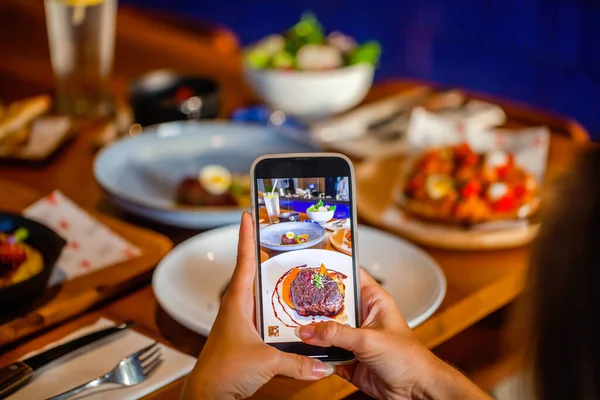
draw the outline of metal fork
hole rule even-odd
[[[158,367],[162,362],[161,349],[156,342],[122,359],[117,366],[107,373],[99,377],[84,384],[50,398],[49,400],[58,400],[67,399],[77,394],[89,389],[94,388],[106,383],[112,383],[127,387],[136,385],[142,382],[150,376]]]
[[[346,219],[342,219],[333,223],[332,225],[336,227],[341,227],[346,223],[347,219],[346,217]]]

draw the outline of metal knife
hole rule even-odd
[[[7,396],[27,384],[34,376],[39,369],[77,350],[81,350],[95,342],[122,331],[133,325],[133,322],[125,322],[119,325],[96,331],[68,342],[47,350],[21,361],[0,368],[0,398]]]

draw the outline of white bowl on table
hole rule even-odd
[[[333,219],[334,214],[335,210],[330,210],[332,211],[307,211],[306,213],[309,219],[312,221],[319,222],[317,223],[323,224]]]
[[[374,72],[374,67],[366,62],[340,68],[323,71],[308,71],[268,69],[256,69],[244,64],[244,72],[247,81],[257,95],[272,108],[301,119],[317,119],[348,110],[362,101],[368,92],[372,84]]]

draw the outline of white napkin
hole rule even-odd
[[[141,250],[120,237],[80,208],[59,191],[55,191],[41,199],[23,211],[23,216],[37,221],[51,228],[68,242],[61,255],[49,283],[50,286],[61,282],[123,261],[141,255]]]
[[[408,127],[412,118],[410,110],[427,100],[428,96],[432,95],[430,87],[417,87],[408,91],[364,105],[341,115],[318,121],[309,126],[311,137],[316,144],[359,158],[384,158],[406,154],[410,149],[406,136]],[[462,107],[436,111],[435,115],[450,122],[463,124],[474,130],[486,130],[503,124],[506,120],[506,113],[497,105],[474,99],[470,99]],[[404,115],[398,116],[396,120],[382,128],[372,128],[371,124],[399,112],[404,111]],[[393,131],[397,134],[390,136]]]
[[[45,368],[27,385],[8,398],[10,400],[30,400],[45,399],[76,387],[106,373],[116,366],[121,359],[153,343],[154,340],[130,329],[123,333],[115,335],[112,339],[101,345],[73,358]],[[148,379],[138,385],[127,388],[111,384],[102,385],[98,388],[84,392],[74,398],[85,398],[89,400],[112,399],[138,399],[149,394],[187,374],[191,371],[195,363],[195,358],[161,344],[160,343],[163,362]],[[39,350],[22,357],[24,359],[37,353],[93,331],[113,326],[115,322],[102,318],[95,323],[79,330],[66,337]]]

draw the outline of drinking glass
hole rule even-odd
[[[45,9],[51,59],[55,79],[56,91],[55,98],[57,111],[62,114],[73,115],[106,115],[113,111],[107,88],[113,65],[117,0],[45,0]]]
[[[265,194],[264,192],[263,197],[269,218],[269,224],[279,223],[280,206],[279,203],[279,192],[270,192]]]

